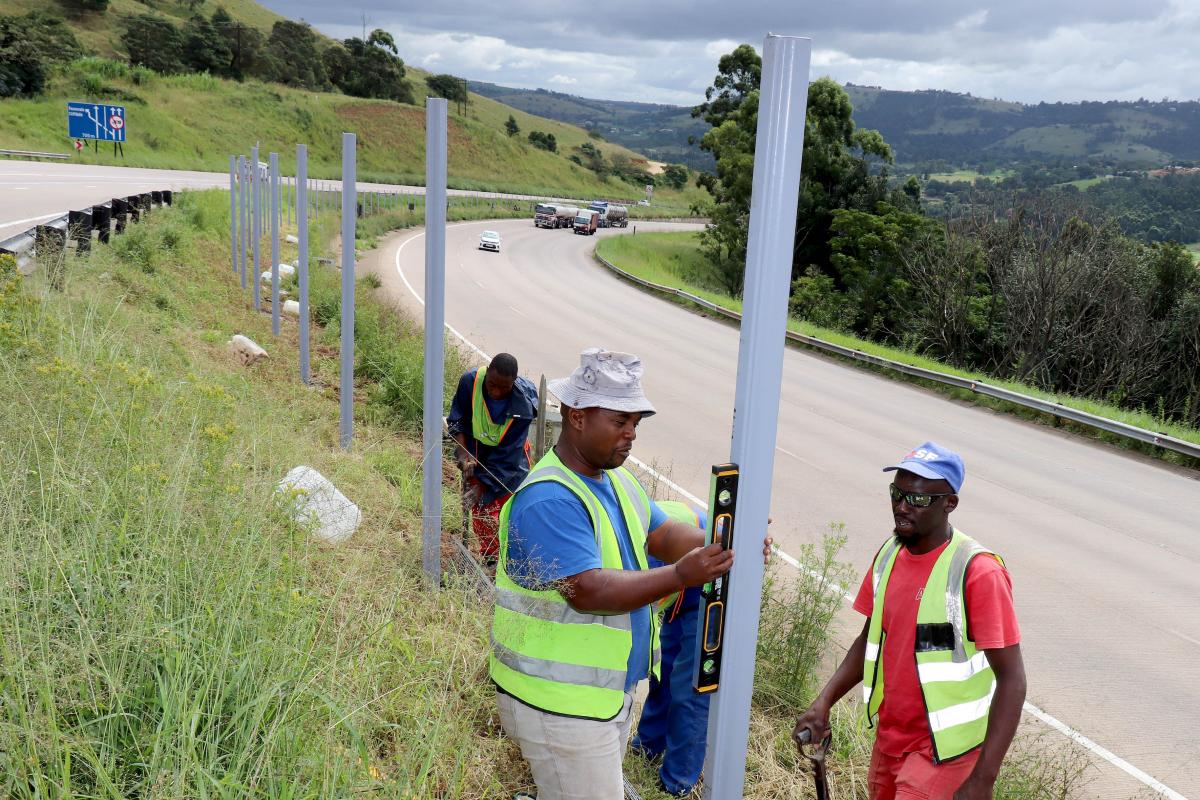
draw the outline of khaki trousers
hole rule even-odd
[[[538,790],[536,800],[624,800],[622,764],[631,729],[633,696],[626,692],[623,708],[616,718],[605,722],[559,716],[536,710],[501,692],[497,692],[497,704],[502,725],[507,735],[516,742],[529,765]]]

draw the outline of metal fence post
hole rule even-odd
[[[249,240],[247,228],[249,220],[248,204],[249,192],[248,183],[249,175],[245,156],[239,156],[238,161],[240,196],[239,254],[240,268],[240,283],[243,290],[247,288],[247,255],[246,251]]]
[[[298,236],[299,329],[300,345],[299,363],[302,382],[307,385],[311,380],[310,369],[309,291],[308,218],[307,207],[307,146],[302,144],[297,146],[296,197]]]
[[[426,153],[427,157],[426,192],[434,199],[426,207],[424,387],[423,446],[423,567],[427,579],[434,587],[439,584],[441,572],[442,487],[444,383],[445,264],[448,104],[446,98],[426,98]]]
[[[239,182],[237,172],[237,157],[231,154],[229,171],[230,205],[231,271],[236,274],[238,270],[238,259],[237,255],[238,237],[238,190]]]
[[[257,145],[252,148],[251,158],[252,188],[253,242],[252,246],[253,262],[253,268],[250,275],[252,282],[253,307],[255,311],[259,311],[261,307],[261,238],[262,234],[261,201],[261,185],[259,165],[259,149]]]
[[[759,540],[767,529],[780,398],[788,297],[800,178],[811,48],[810,39],[772,35],[765,38],[746,268],[743,316],[736,387],[731,461],[739,465],[737,558],[730,573],[729,600],[724,635],[722,673],[709,718],[704,797],[708,800],[742,797],[763,574]]]
[[[341,335],[340,413],[339,441],[342,449],[349,449],[352,441],[353,423],[355,280],[356,200],[356,134],[343,132],[342,199],[341,212],[342,216]]]
[[[280,183],[278,154],[273,151],[270,155],[270,189],[271,193],[270,214],[271,238],[271,295],[272,333],[278,337],[280,330],[280,275],[279,270],[280,248]]]

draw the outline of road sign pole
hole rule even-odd
[[[710,711],[704,797],[708,800],[742,797],[764,566],[758,554],[760,534],[766,531],[771,492],[791,270],[800,177],[811,50],[811,39],[770,35],[765,39],[758,123],[735,402],[731,461],[739,466],[737,558],[730,574],[721,682]]]
[[[447,192],[447,142],[448,104],[446,98],[426,98],[427,139],[426,144],[427,168],[426,191],[433,201],[427,205],[425,219],[425,309],[423,467],[423,565],[426,578],[434,587],[439,584],[441,572],[442,486],[444,386],[445,296],[445,249],[446,227],[445,199]]]
[[[259,311],[261,307],[261,241],[262,231],[261,202],[261,186],[259,164],[259,149],[257,145],[252,148],[251,158],[252,190],[252,239],[253,268],[250,275],[253,285],[252,293],[254,310]]]
[[[355,248],[357,219],[356,212],[356,134],[343,132],[342,197],[342,237],[341,363],[340,386],[340,420],[339,439],[341,447],[348,450],[351,446],[353,431],[353,396],[355,292]]]
[[[229,171],[230,191],[230,213],[231,259],[231,270],[236,275],[238,268],[238,258],[237,254],[238,240],[238,190],[239,182],[237,172],[237,157],[231,154]]]
[[[273,335],[278,336],[280,332],[280,274],[279,270],[280,250],[280,182],[278,153],[272,152],[270,156],[270,188],[271,196],[270,209],[271,243],[271,295],[272,329]]]
[[[307,204],[308,200],[307,187],[307,146],[302,144],[297,147],[296,183],[295,181],[298,236],[299,327],[300,345],[299,365],[302,382],[308,386],[310,382],[309,278],[308,223]]]

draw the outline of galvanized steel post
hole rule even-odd
[[[252,148],[251,160],[252,186],[252,235],[253,241],[252,245],[253,265],[250,276],[253,283],[253,307],[255,311],[259,311],[261,307],[261,282],[260,278],[261,262],[261,238],[262,234],[261,221],[261,185],[259,165],[259,149],[257,145]]]
[[[811,49],[811,39],[770,35],[765,39],[756,145],[734,417],[731,461],[739,465],[737,558],[731,571],[720,684],[710,711],[704,797],[708,800],[742,797],[763,574],[760,541],[767,530],[780,397],[788,299],[800,178]]]
[[[434,587],[439,584],[441,572],[442,487],[444,382],[445,266],[448,102],[443,98],[426,98],[426,154],[427,158],[426,193],[433,199],[425,208],[425,310],[423,464],[423,566],[426,578]]]
[[[342,195],[342,265],[341,284],[342,290],[340,320],[341,330],[340,379],[340,412],[339,441],[342,449],[349,449],[352,441],[353,429],[355,280],[356,200],[356,134],[343,132]]]
[[[278,153],[271,152],[270,157],[270,188],[271,192],[270,215],[271,241],[271,291],[272,333],[278,337],[280,330],[280,274],[279,270],[280,248],[280,183]]]
[[[245,156],[238,156],[238,163],[240,195],[239,256],[241,289],[245,289],[247,285],[247,254],[246,250],[249,243],[247,228],[249,221],[248,199],[249,195],[248,180],[249,176],[246,166],[246,160]]]
[[[237,157],[231,154],[229,171],[230,201],[231,271],[237,274],[238,266],[237,248],[238,242],[238,197],[237,192],[239,183],[237,173]]]
[[[310,367],[309,279],[308,226],[307,146],[302,144],[297,146],[296,199],[298,242],[299,337],[299,365],[302,382],[307,385],[311,381]]]

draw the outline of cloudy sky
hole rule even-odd
[[[1200,99],[1200,0],[1007,0],[985,3],[974,0],[748,0],[641,0],[342,0],[265,0],[266,5],[293,18],[304,19],[336,39],[361,35],[364,15],[368,29],[383,28],[392,33],[407,64],[509,86],[552,89],[592,97],[694,105],[714,77],[717,58],[743,41],[759,47],[766,32],[813,37],[813,76],[830,75],[840,81],[906,90],[936,88],[1027,102],[1150,98]]]

